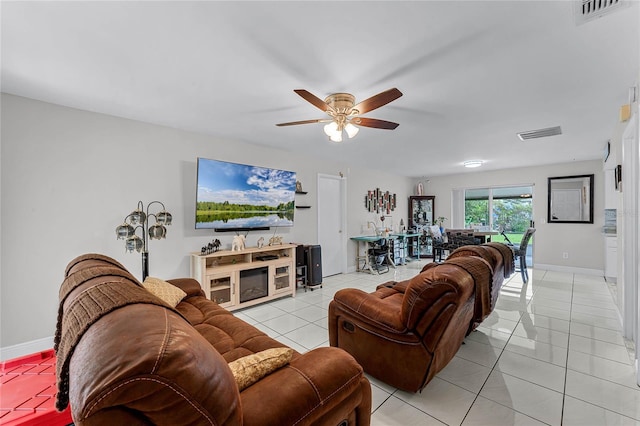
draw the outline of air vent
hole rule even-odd
[[[592,20],[600,18],[608,14],[631,5],[631,0],[576,0],[574,3],[574,16],[576,25],[580,25]]]
[[[558,135],[562,134],[560,126],[555,126],[557,127],[553,127],[535,130],[528,131],[517,133],[517,135],[521,141],[531,139],[540,138]]]

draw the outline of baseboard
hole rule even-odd
[[[551,271],[573,273],[587,275],[604,276],[604,270],[600,269],[594,269],[575,267],[562,266],[558,265],[540,264],[536,263],[533,267],[534,270],[546,270]]]
[[[4,361],[15,358],[54,348],[53,347],[54,336],[44,338],[35,340],[14,345],[0,348],[0,361]]]

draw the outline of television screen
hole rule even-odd
[[[196,217],[195,224],[196,229],[234,230],[253,229],[267,229],[271,227],[280,227],[293,226],[294,212],[294,201],[296,185],[296,176],[295,172],[208,159],[198,158],[197,167]]]

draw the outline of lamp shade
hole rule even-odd
[[[349,138],[352,138],[356,136],[359,131],[359,128],[351,123],[347,123],[344,130],[345,130]]]
[[[117,227],[116,230],[117,239],[126,239],[134,235],[135,230],[132,226],[126,223],[123,223],[123,224]]]
[[[134,235],[126,239],[125,246],[127,251],[130,252],[136,251],[139,252],[142,250],[144,244],[143,243],[142,239],[136,235]]]
[[[149,231],[148,231],[150,239],[164,239],[166,236],[166,232],[167,232],[166,228],[162,225],[161,225],[157,223],[149,227]]]
[[[332,122],[324,126],[324,131],[327,136],[331,137],[337,133],[338,131],[338,124],[334,121],[332,121]]]
[[[131,224],[135,225],[139,224],[143,224],[146,220],[146,214],[141,210],[137,209],[130,214],[129,217]]]
[[[343,132],[339,131],[330,136],[330,140],[334,142],[342,142],[342,133]]]
[[[163,210],[156,215],[157,223],[165,225],[171,225],[172,221],[172,215],[168,212],[164,210]]]

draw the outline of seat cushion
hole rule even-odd
[[[186,298],[176,306],[176,310],[181,313],[202,336],[213,345],[216,350],[229,362],[234,361],[240,358],[272,348],[280,348],[284,345],[247,323],[236,317],[230,312],[202,296],[193,296]],[[294,358],[300,355],[296,352]]]

